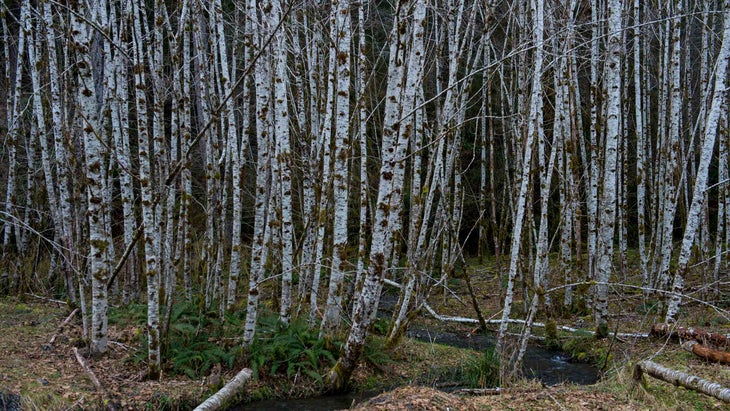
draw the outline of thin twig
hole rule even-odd
[[[501,395],[504,391],[500,386],[495,388],[490,388],[470,389],[466,388],[455,390],[452,394],[459,395],[483,395],[481,396],[490,395]]]

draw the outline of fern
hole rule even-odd
[[[163,356],[168,362],[167,367],[172,374],[185,375],[196,380],[204,375],[216,364],[224,364],[232,368],[241,352],[240,348],[234,344],[228,347],[219,345],[217,341],[226,336],[227,331],[233,330],[231,335],[240,335],[237,329],[241,323],[240,318],[230,317],[230,327],[224,327],[227,323],[210,317],[210,313],[202,310],[199,298],[192,301],[176,304],[171,312],[169,333]],[[140,340],[140,349],[128,359],[136,364],[146,359],[147,355],[146,335],[141,335]],[[120,310],[118,316],[138,321],[138,317],[133,314],[141,310],[133,305],[123,310]],[[146,306],[140,305],[144,310],[141,315],[142,323],[146,322]]]
[[[288,325],[269,318],[263,318],[258,333],[258,337],[250,347],[248,359],[255,378],[259,378],[263,374],[274,377],[282,373],[289,378],[296,374],[304,374],[321,383],[320,371],[325,367],[333,365],[337,359],[334,350],[339,353],[340,343],[327,344],[325,340],[319,338],[316,331],[310,329],[306,323],[299,321],[295,321]]]

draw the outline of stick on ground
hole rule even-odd
[[[69,315],[61,324],[59,327],[58,332],[53,335],[49,343],[49,344],[53,345],[55,341],[59,334],[62,333],[64,328],[76,314],[79,310],[79,308],[75,308]]]
[[[72,349],[75,356],[78,362],[82,367],[87,374],[98,391],[103,395],[105,394],[105,390],[98,379],[95,375],[79,352],[77,347],[73,347]]]

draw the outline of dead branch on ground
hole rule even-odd
[[[109,410],[114,410],[115,408],[114,404],[110,401],[107,401],[107,393],[102,385],[83,357],[79,352],[77,347],[73,347],[72,350],[76,358],[76,359],[92,382],[101,396],[103,401],[106,405]]]
[[[79,310],[79,308],[75,308],[60,325],[57,332],[53,335],[49,342],[49,344],[53,345],[59,334],[61,334],[70,321],[76,314]]]

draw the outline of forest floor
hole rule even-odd
[[[600,370],[601,379],[597,384],[583,386],[567,384],[547,387],[534,380],[519,381],[497,395],[461,396],[436,390],[443,378],[481,354],[475,351],[405,339],[383,364],[364,363],[355,372],[353,385],[361,389],[381,392],[387,387],[399,387],[359,404],[356,409],[390,410],[405,409],[474,409],[594,410],[675,409],[730,409],[728,405],[713,398],[645,376],[643,384],[635,384],[632,378],[633,364],[646,359],[730,387],[730,366],[708,363],[681,348],[676,341],[653,338],[610,338],[598,340],[588,336],[560,333],[559,339],[574,357],[594,362]],[[164,375],[160,382],[146,380],[144,362],[134,355],[139,349],[143,329],[131,325],[110,324],[109,331],[111,343],[109,354],[99,358],[84,358],[104,389],[96,387],[73,353],[75,346],[83,356],[86,352],[78,314],[61,327],[71,311],[64,303],[27,295],[22,297],[0,297],[0,410],[4,401],[19,399],[24,410],[80,410],[109,409],[130,410],[191,409],[212,392],[205,382],[184,376]],[[645,301],[639,290],[618,286],[611,289],[611,330],[626,333],[647,333],[660,318],[651,300]],[[709,331],[730,333],[730,320],[726,309],[727,301],[718,301],[713,304],[690,302],[682,307],[679,325],[701,327]],[[478,304],[488,318],[499,312],[498,277],[494,270],[469,268]],[[434,296],[431,306],[440,314],[476,317],[466,291],[465,281],[455,277],[448,285],[455,294]],[[558,325],[574,326],[590,322],[590,315],[579,310],[551,313]],[[419,317],[417,327],[447,327],[450,331],[468,335],[476,331],[473,325],[440,322],[431,318]],[[271,379],[250,382],[248,400],[281,394],[270,389]],[[699,277],[687,282],[690,294],[699,300],[710,300],[709,296],[701,296],[706,279]],[[308,385],[295,382],[282,386],[287,389],[298,386],[295,396],[317,393],[316,384],[310,381]],[[238,369],[223,369],[223,380],[230,379]],[[629,276],[621,282],[634,285],[638,280]],[[730,290],[721,290],[721,298],[730,298]],[[554,293],[553,298],[559,302],[560,295]]]

